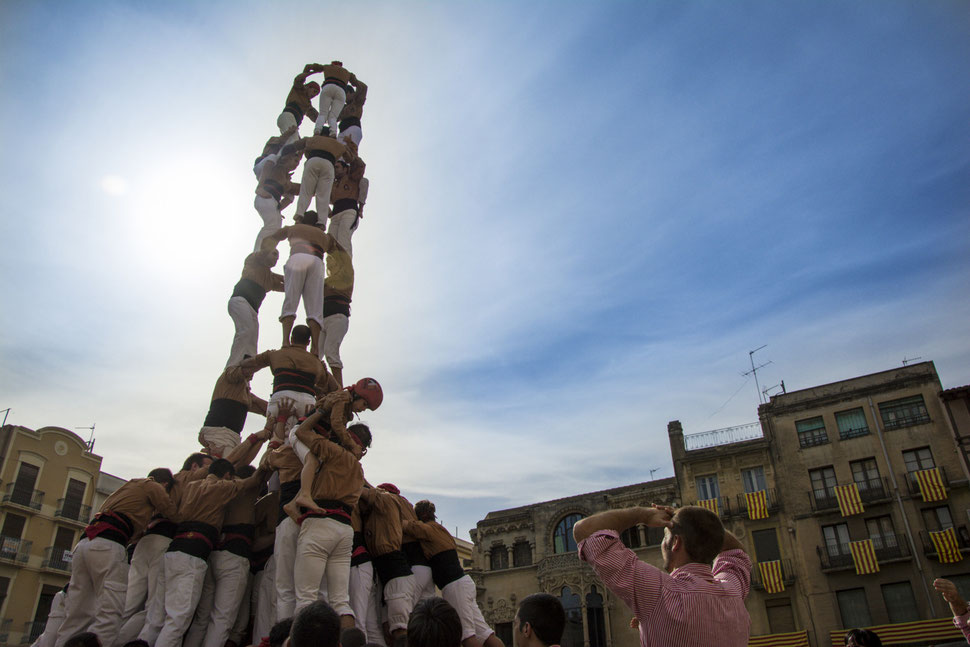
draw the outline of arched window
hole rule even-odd
[[[513,544],[513,567],[527,566],[532,564],[532,551],[529,542],[519,541]]]
[[[562,638],[561,647],[584,647],[584,637],[583,622],[581,600],[579,595],[573,593],[569,587],[563,587],[560,600],[563,606],[565,612],[566,622]]]
[[[589,629],[589,635],[590,647],[606,647],[605,623],[603,605],[603,598],[597,591],[596,586],[591,586],[590,593],[586,596],[587,614],[587,625]]]
[[[490,554],[490,570],[494,571],[508,568],[508,551],[504,544],[500,544],[492,546]]]
[[[622,543],[627,547],[633,549],[641,546],[640,537],[639,526],[634,526],[622,532],[620,536]]]
[[[554,534],[554,553],[564,553],[578,550],[572,532],[574,524],[582,518],[581,514],[576,513],[565,516],[557,525]]]

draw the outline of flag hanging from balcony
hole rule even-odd
[[[779,593],[785,590],[783,579],[782,565],[780,560],[764,562],[758,562],[762,582],[767,593]]]
[[[934,467],[930,469],[922,470],[915,472],[915,476],[919,486],[920,493],[924,502],[941,501],[947,499],[947,494],[939,468]]]
[[[963,558],[958,542],[957,536],[953,526],[942,531],[936,532],[929,532],[931,539],[941,563],[955,563],[961,561]]]
[[[745,497],[747,505],[749,519],[754,520],[768,518],[766,490],[760,490],[755,492],[745,493]]]
[[[807,630],[799,632],[772,634],[750,637],[748,643],[748,647],[810,647]]]
[[[855,566],[857,575],[877,573],[880,570],[871,539],[868,539],[860,541],[850,542],[849,545]]]
[[[714,514],[719,515],[718,498],[714,498],[710,499],[697,501],[697,505],[706,508],[714,513]]]
[[[841,514],[845,517],[850,516],[864,512],[864,507],[862,503],[857,485],[853,482],[852,484],[841,486],[835,486],[835,491]]]

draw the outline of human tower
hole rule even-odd
[[[70,585],[58,596],[40,646],[59,647],[81,632],[93,632],[105,647],[137,644],[143,647],[220,647],[261,642],[275,624],[322,598],[340,615],[342,628],[360,627],[370,643],[395,645],[405,639],[409,614],[417,601],[435,595],[435,588],[461,615],[463,647],[503,647],[476,607],[474,582],[463,572],[451,534],[437,522],[431,501],[409,502],[392,483],[370,486],[360,462],[372,444],[369,426],[353,420],[354,414],[379,408],[384,394],[378,381],[367,376],[345,387],[340,347],[348,328],[354,280],[352,238],[362,218],[369,185],[359,151],[367,86],[337,60],[327,64],[309,64],[295,78],[277,122],[280,134],[269,138],[254,165],[257,184],[254,206],[263,223],[227,306],[235,328],[227,363],[214,388],[211,403],[198,437],[203,449],[190,455],[177,473],[162,467],[126,483],[104,503],[73,551]],[[283,291],[281,348],[258,353],[258,310],[269,291]],[[274,387],[267,402],[251,392],[250,383],[255,371],[269,367]],[[244,439],[240,436],[249,412],[267,416],[264,429]],[[290,248],[282,276],[273,272],[284,239]],[[295,200],[294,225],[283,226],[283,210]],[[312,136],[299,136],[305,116],[314,122]],[[307,324],[294,325],[302,301]],[[301,183],[290,179],[303,160]],[[258,466],[251,465],[266,444]],[[319,94],[319,110],[310,103]],[[322,84],[308,78],[322,74]]]

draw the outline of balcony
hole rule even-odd
[[[882,564],[902,560],[911,560],[911,552],[905,535],[897,534],[890,535],[877,535],[869,538],[872,542],[877,561]],[[833,571],[851,569],[855,567],[849,543],[836,545],[818,546],[817,551],[820,559],[822,571]]]
[[[840,430],[840,440],[845,440],[858,437],[869,435],[870,433],[868,426],[864,426],[855,428]]]
[[[41,566],[44,568],[67,573],[70,573],[71,565],[72,551],[68,549],[54,547],[50,547],[45,550],[44,560]]]
[[[5,618],[0,621],[0,643],[7,643],[9,639],[9,633],[13,620],[10,618]]]
[[[829,546],[818,546],[817,551],[820,559],[822,571],[829,571],[853,568],[854,564],[848,543]]]
[[[767,510],[769,514],[778,510],[780,507],[776,493],[774,488],[769,488],[765,490],[766,494],[766,498]],[[747,499],[744,494],[739,494],[737,497],[737,514],[747,517],[748,513],[748,508]]]
[[[883,417],[883,426],[886,431],[923,424],[932,422],[925,408],[921,410],[914,410],[906,413],[905,415],[893,416],[888,419],[884,412]]]
[[[57,501],[57,509],[54,516],[77,522],[85,526],[91,518],[91,506],[81,504],[80,502],[72,499],[66,499],[62,498]]]
[[[906,484],[907,491],[910,496],[921,496],[919,485],[915,472],[908,472],[903,475],[902,479]],[[944,486],[948,489],[950,488],[950,483],[944,466],[938,466],[937,468],[940,472],[941,480]]]
[[[726,519],[738,514],[738,510],[732,510],[729,497],[717,497],[718,505],[718,511],[719,517]],[[690,504],[693,505],[703,507],[698,500]]]
[[[856,484],[858,488],[861,500],[865,503],[872,503],[891,500],[892,496],[887,477],[873,479],[864,481],[857,481]]]
[[[922,545],[922,549],[925,555],[936,557],[937,552],[927,530],[919,530],[920,541]],[[970,535],[966,526],[955,527],[958,546],[962,553],[970,549],[970,540],[967,539]]]
[[[900,559],[909,559],[911,555],[909,544],[905,535],[899,534],[891,535],[879,535],[871,537],[875,553],[878,561],[882,563]]]
[[[23,637],[20,644],[23,645],[29,645],[35,642],[39,636],[43,633],[46,625],[46,621],[29,621],[24,623]]]
[[[26,564],[29,558],[32,541],[23,540],[19,538],[0,536],[0,561],[6,561],[21,564]]]
[[[3,495],[0,501],[4,504],[13,504],[26,509],[37,511],[41,509],[42,503],[44,496],[44,492],[38,490],[21,487],[17,487],[17,483],[13,482],[7,484],[3,491]]]
[[[783,585],[787,587],[793,584],[795,580],[795,573],[790,559],[781,559]],[[751,569],[751,588],[758,590],[765,590],[765,586],[761,579],[760,569],[756,567]]]
[[[810,499],[813,511],[816,512],[838,509],[839,506],[834,487],[811,490],[808,494]]]

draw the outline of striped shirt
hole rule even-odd
[[[962,631],[965,639],[970,643],[970,611],[962,616],[954,616],[953,621],[955,626]]]
[[[743,601],[749,592],[751,560],[743,550],[724,551],[715,558],[713,569],[705,564],[691,563],[676,569],[670,574],[639,560],[634,552],[623,545],[615,531],[604,530],[597,532],[578,544],[579,557],[590,564],[598,578],[633,611],[640,624],[641,646],[649,647],[747,647],[750,629],[750,618]]]

